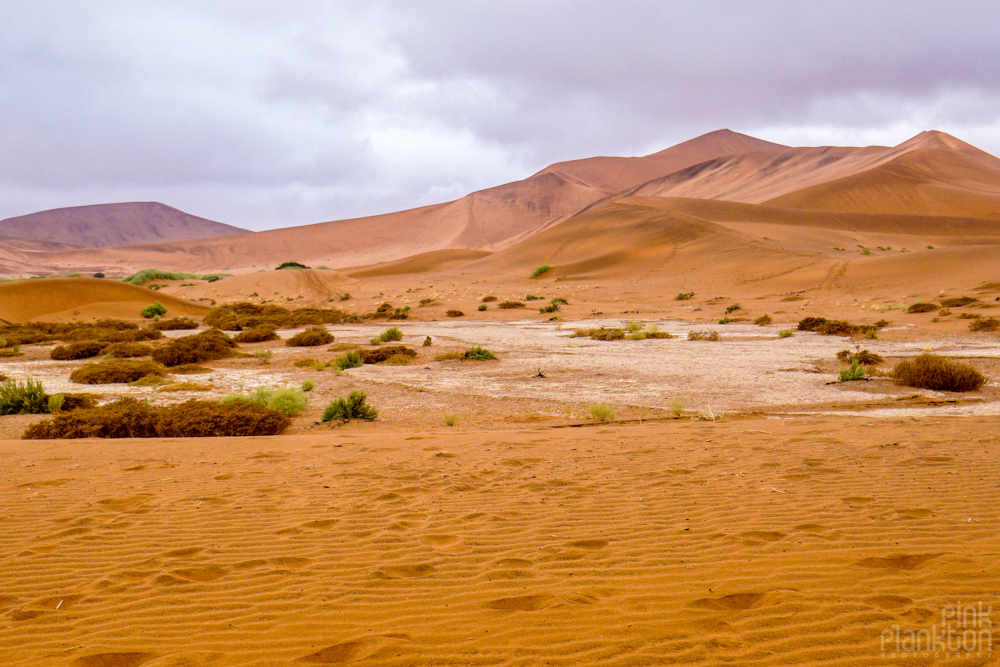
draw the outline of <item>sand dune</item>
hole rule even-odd
[[[0,662],[6,665],[130,666],[328,664],[719,664],[887,664],[896,643],[881,644],[883,631],[926,629],[957,601],[997,609],[1000,574],[995,557],[998,459],[987,443],[995,440],[997,418],[924,420],[821,417],[509,431],[394,434],[352,427],[316,436],[164,441],[1,442],[0,453],[8,463],[2,487]],[[989,664],[972,656],[960,664]]]
[[[26,280],[0,284],[0,319],[12,323],[18,323],[30,320],[48,320],[52,321],[75,320],[110,317],[133,319],[139,318],[141,310],[154,301],[159,301],[167,308],[169,317],[203,315],[208,308],[165,294],[159,294],[148,289],[117,281],[88,278],[54,278],[52,279]]]
[[[82,247],[102,247],[144,243],[172,242],[215,237],[248,234],[246,230],[192,215],[157,202],[133,202],[61,208],[0,220],[0,236],[56,242]]]

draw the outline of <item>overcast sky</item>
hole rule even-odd
[[[597,155],[642,155],[724,126],[776,142],[798,145],[896,144],[924,129],[942,129],[997,155],[1000,150],[1000,1],[838,1],[528,2],[395,2],[13,1],[0,2],[0,218],[56,207],[120,201],[155,200],[216,220],[256,230],[392,211],[448,200],[482,188],[522,178],[555,161]]]

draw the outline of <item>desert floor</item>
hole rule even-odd
[[[416,435],[349,428],[273,438],[154,441],[2,441],[0,492],[0,663],[7,665],[152,666],[327,664],[637,665],[670,663],[791,664],[991,664],[987,655],[900,658],[892,633],[940,626],[942,611],[955,604],[999,605],[997,417],[894,418],[811,416],[734,418],[716,422],[677,420],[641,424],[490,431],[443,427]]]

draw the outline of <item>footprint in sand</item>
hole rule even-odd
[[[103,508],[112,511],[123,512],[137,508],[145,503],[153,497],[150,495],[139,495],[123,498],[107,498],[96,501]]]
[[[821,524],[815,523],[806,523],[795,526],[794,530],[804,532],[811,532],[815,533],[824,532],[829,528]]]
[[[417,564],[388,566],[382,567],[375,571],[375,576],[379,578],[388,578],[392,579],[401,578],[416,578],[428,576],[435,572],[434,566],[430,564],[425,563],[423,564]]]
[[[366,643],[362,641],[351,641],[327,647],[315,653],[297,659],[297,662],[302,662],[324,664],[335,664],[344,663],[354,660],[364,648]]]
[[[569,542],[565,545],[573,548],[594,549],[598,549],[606,547],[608,545],[608,541],[600,539],[584,539]]]
[[[741,533],[741,537],[750,542],[776,542],[786,537],[786,534],[778,531],[748,531]]]
[[[163,554],[164,557],[171,558],[188,558],[199,554],[205,549],[201,547],[189,547],[185,548],[181,548],[169,551]]]
[[[537,611],[552,605],[555,599],[553,595],[547,594],[536,594],[521,596],[495,599],[487,603],[488,608],[501,611]]]
[[[337,519],[323,519],[321,520],[317,520],[311,521],[301,524],[303,528],[309,528],[319,530],[327,530],[336,525],[340,521]]]
[[[157,654],[151,653],[129,652],[121,652],[117,653],[103,653],[77,657],[69,664],[75,667],[137,667],[157,657]]]
[[[900,518],[907,519],[915,519],[928,517],[933,513],[931,510],[919,508],[912,509],[898,509],[896,511]]]
[[[883,610],[889,610],[907,606],[913,603],[912,599],[903,596],[891,595],[879,595],[866,598],[865,603]]]
[[[759,606],[765,597],[765,593],[738,593],[716,598],[704,598],[693,601],[689,606],[702,609],[721,611],[737,611],[748,610]]]
[[[267,559],[268,564],[283,567],[296,568],[305,566],[312,562],[311,559],[303,557],[276,557],[274,558]]]
[[[229,574],[229,569],[220,566],[210,565],[200,567],[175,570],[172,574],[191,581],[202,583],[212,582]]]
[[[868,568],[877,569],[897,570],[912,571],[918,569],[928,562],[942,555],[943,554],[915,554],[913,555],[902,555],[887,557],[875,557],[865,558],[857,562],[857,565]]]

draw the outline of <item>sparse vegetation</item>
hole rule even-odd
[[[854,361],[867,366],[876,366],[881,364],[885,361],[882,356],[867,350],[858,348],[856,351],[847,350],[843,350],[837,353],[837,357],[840,361],[853,363]]]
[[[14,380],[6,380],[0,384],[0,415],[31,414],[43,414],[49,412],[49,401],[41,382],[28,378],[21,382]]]
[[[241,401],[227,403],[191,400],[177,405],[160,407],[131,398],[125,398],[103,406],[78,409],[71,412],[64,411],[51,420],[35,423],[28,428],[23,437],[27,439],[80,438],[145,438],[278,435],[292,423],[288,416],[257,404]]]
[[[548,264],[543,264],[538,266],[533,270],[531,274],[531,278],[536,278],[541,276],[545,274],[551,270],[552,266]]]
[[[508,300],[499,303],[497,307],[500,309],[512,309],[525,308],[526,304],[519,301],[514,301]]]
[[[435,362],[454,360],[460,360],[464,359],[464,352],[453,351],[451,352],[443,353],[436,356],[434,359]]]
[[[496,355],[486,348],[479,346],[475,346],[465,351],[463,355],[463,359],[478,361],[485,361],[497,359]]]
[[[142,357],[151,355],[153,348],[149,345],[141,343],[133,343],[123,342],[121,343],[114,343],[109,345],[103,349],[102,354],[119,358],[131,358]]]
[[[301,385],[301,390],[304,392],[309,392],[315,389],[316,385],[314,381],[306,379],[308,380],[303,381]]]
[[[717,331],[711,330],[693,330],[688,332],[688,340],[697,341],[712,341],[714,342],[721,341],[721,336]]]
[[[686,300],[690,300],[695,296],[695,292],[681,292],[676,295],[675,300],[681,301]]]
[[[157,300],[144,308],[141,312],[142,317],[150,319],[164,315],[167,311],[166,307]]]
[[[257,404],[290,417],[296,416],[306,409],[309,400],[302,389],[286,388],[272,389],[260,387],[248,394],[229,394],[222,399],[222,403],[241,402],[248,402]]]
[[[488,308],[487,304],[480,304],[478,307],[478,311],[483,312],[481,311],[486,311]]]
[[[939,306],[935,304],[927,302],[919,302],[911,305],[907,308],[907,312],[912,314],[919,313],[933,312],[939,309]]]
[[[742,309],[742,307],[738,302],[727,307],[725,312],[728,314],[731,313],[738,311]]]
[[[236,302],[215,307],[204,317],[204,323],[209,326],[228,331],[238,331],[249,328],[268,326],[274,329],[282,329],[313,325],[333,324],[356,321],[360,318],[337,309],[302,308],[291,310],[273,304],[259,305],[246,302]],[[388,306],[390,312],[392,307]]]
[[[589,406],[590,416],[596,421],[604,422],[614,420],[615,416],[615,411],[613,407],[609,405],[600,403]]]
[[[198,328],[198,324],[186,317],[178,317],[154,322],[149,325],[152,329],[160,331],[171,330],[193,330]]]
[[[277,340],[279,337],[274,328],[267,326],[256,327],[245,329],[233,336],[233,340],[238,343],[253,343]]]
[[[974,332],[993,332],[1000,331],[1000,319],[991,317],[992,318],[977,318],[970,322],[969,329]]]
[[[941,391],[960,392],[979,390],[985,383],[986,378],[975,368],[967,364],[955,362],[935,354],[925,353],[911,359],[900,362],[892,369],[892,376],[897,384],[911,387]]]
[[[799,331],[813,331],[825,335],[863,335],[867,334],[871,337],[875,337],[879,325],[858,325],[842,320],[830,320],[820,317],[805,317],[798,324]]]
[[[378,411],[373,407],[367,404],[367,397],[364,391],[352,391],[347,398],[338,398],[327,405],[322,415],[322,422],[335,422],[345,423],[353,419],[358,419],[368,421],[374,421],[378,415]]]
[[[498,297],[491,295],[487,295],[489,296],[485,296],[481,299],[482,303],[487,303],[494,302],[498,300]]]
[[[681,417],[685,406],[684,401],[679,398],[675,398],[670,400],[669,405],[670,412],[677,418]]]
[[[70,381],[82,384],[101,384],[130,383],[148,377],[162,378],[166,371],[162,365],[150,360],[123,359],[109,358],[95,363],[91,363],[73,371],[70,376]]]
[[[527,294],[525,298],[525,301],[533,301],[542,300],[545,298],[532,294]]]
[[[770,315],[766,314],[754,319],[753,323],[759,326],[766,326],[772,324],[772,319]]]
[[[336,338],[325,329],[320,327],[312,327],[293,336],[286,341],[286,346],[297,347],[310,347],[328,344],[334,341]]]
[[[858,360],[854,358],[849,369],[843,369],[839,371],[839,382],[857,381],[865,379],[866,375],[866,371],[864,366],[860,364]]]
[[[354,350],[346,352],[334,361],[334,364],[341,372],[350,368],[360,367],[364,363],[359,352]]]
[[[458,419],[456,414],[450,413],[445,413],[444,418],[444,422],[446,426],[451,427],[456,426]]]
[[[81,341],[55,347],[50,353],[50,358],[54,360],[58,360],[62,361],[83,359],[97,357],[103,352],[107,344],[95,341]]]
[[[217,329],[212,329],[173,340],[153,351],[152,356],[154,360],[168,367],[190,364],[194,364],[226,358],[233,355],[233,350],[237,344],[233,340]]]
[[[445,312],[448,317],[462,317],[466,314],[463,311],[455,309],[450,309]]]
[[[310,267],[295,261],[287,261],[279,265],[275,270],[296,269],[309,269]]]
[[[269,364],[274,354],[273,350],[269,349],[260,349],[252,352],[252,356],[261,362],[262,366],[263,365]]]
[[[154,269],[144,269],[123,279],[124,282],[141,286],[157,280],[201,280],[209,282],[214,282],[230,275],[226,274],[197,275],[188,273],[171,272]],[[98,275],[96,273],[94,277],[99,277],[103,278],[104,274]]]
[[[362,361],[366,364],[376,364],[385,362],[397,355],[402,355],[411,358],[417,355],[416,351],[405,346],[399,345],[382,347],[371,350],[360,350],[358,353]]]
[[[372,339],[372,343],[376,344],[399,341],[403,339],[403,332],[397,327],[392,327],[382,332],[377,338]]]
[[[941,299],[941,305],[946,308],[957,308],[977,303],[979,300],[973,297],[964,296],[960,297]]]

